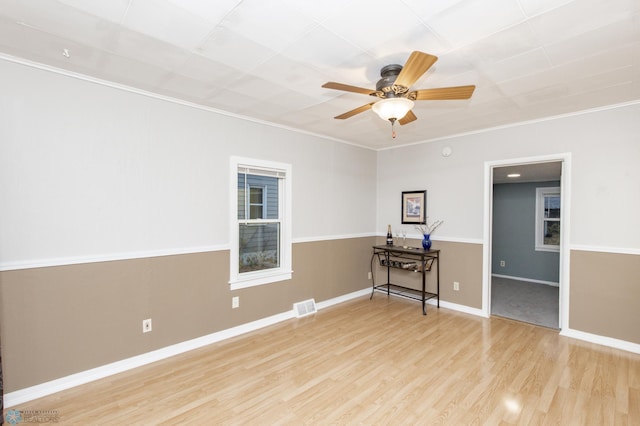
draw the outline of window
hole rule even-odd
[[[231,199],[236,201],[231,203],[231,231],[230,282],[232,290],[284,280],[291,278],[291,165],[243,158],[231,157]]]
[[[536,244],[535,249],[539,251],[559,251],[560,242],[561,216],[561,196],[559,187],[541,187],[536,189],[536,224],[535,228],[536,236]]]
[[[264,218],[265,197],[267,185],[261,186],[253,186],[250,182],[258,178],[259,176],[249,175],[248,185],[249,191],[248,205],[249,209],[249,219],[263,219]],[[265,178],[275,189],[277,191],[277,178]],[[239,175],[238,180],[242,179]]]

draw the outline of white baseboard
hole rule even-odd
[[[481,317],[488,318],[481,309],[474,308],[464,305],[457,304],[450,302],[440,300],[440,307],[457,311]],[[426,302],[431,305],[437,305],[437,301],[432,299],[431,299]]]
[[[568,328],[561,330],[560,335],[563,336],[585,341],[622,350],[638,354],[640,354],[640,344],[638,344],[622,340],[598,335],[580,331]]]
[[[318,302],[316,303],[317,309],[321,309],[351,300],[362,296],[369,295],[371,291],[370,287],[354,292],[348,294],[324,301]]]
[[[150,352],[47,382],[27,388],[4,394],[4,407],[8,408],[68,389],[126,371],[180,354],[230,338],[263,328],[295,317],[293,310],[252,322]],[[563,329],[560,335],[640,354],[640,345],[625,341],[569,329]],[[367,288],[355,292],[317,303],[317,308],[322,309],[360,297],[370,294],[371,290]],[[487,317],[481,309],[474,308],[445,301],[440,301],[441,307],[477,316]],[[428,304],[436,305],[437,301],[429,299]]]
[[[492,277],[496,277],[500,278],[509,279],[528,282],[543,284],[552,286],[559,287],[559,283],[555,282],[540,280],[512,276],[497,274],[491,274]]]
[[[457,311],[481,317],[488,318],[481,309],[474,308],[464,305],[457,304],[441,300],[439,301],[440,307]],[[391,296],[404,298],[410,300],[421,302],[421,301],[413,297],[408,297],[401,294],[391,294]],[[427,300],[426,303],[430,305],[437,306],[438,303],[437,300],[432,298]],[[376,291],[382,294],[386,294],[386,291],[383,289],[377,289]]]
[[[597,335],[576,330],[570,329],[564,329],[559,332],[560,336],[568,337],[622,350],[634,353],[640,354],[640,344],[635,343],[613,338]],[[441,307],[486,318],[491,317],[484,313],[481,309],[474,308],[464,305],[462,305],[440,300],[440,307]],[[430,299],[426,302],[430,305],[436,305],[437,301],[433,299]],[[404,297],[400,295],[393,295],[399,297]]]
[[[40,384],[8,393],[4,395],[4,407],[8,408],[84,384],[136,368],[227,339],[266,327],[295,317],[293,309],[292,310],[255,321],[177,344],[81,372]],[[316,308],[321,309],[369,294],[371,290],[367,288],[318,303]]]

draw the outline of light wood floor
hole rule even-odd
[[[557,331],[499,318],[486,319],[428,306],[428,315],[423,317],[418,303],[376,294],[373,300],[363,298],[325,309],[313,316],[286,322],[16,407],[23,410],[57,410],[61,424],[208,424],[243,424],[260,425],[283,424],[449,424],[454,425],[549,424],[572,425],[640,425],[640,356],[559,336]]]

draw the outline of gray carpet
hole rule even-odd
[[[559,319],[559,288],[549,285],[496,277],[492,277],[491,300],[491,314],[551,328],[558,329]]]

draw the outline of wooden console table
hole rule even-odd
[[[426,315],[426,300],[436,298],[437,302],[437,306],[439,309],[439,256],[440,250],[425,250],[422,248],[381,245],[373,246],[373,254],[371,260],[372,288],[371,300],[376,290],[386,291],[387,295],[392,294],[421,301],[422,305],[423,315]],[[421,273],[422,285],[421,291],[397,284],[391,283],[391,269],[401,270],[407,272]],[[381,266],[386,267],[387,273],[387,282],[383,284],[375,285],[374,261],[377,261]],[[426,292],[426,272],[431,271],[434,266],[436,267],[436,293]]]

